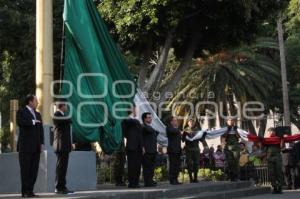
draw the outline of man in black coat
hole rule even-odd
[[[63,99],[61,102],[57,102],[57,106],[58,110],[54,113],[53,121],[54,125],[54,134],[53,147],[57,157],[56,170],[55,188],[55,193],[62,194],[67,194],[73,192],[69,190],[68,190],[66,186],[66,177],[68,165],[69,155],[72,149],[71,132],[71,121],[70,117],[69,117],[64,114],[67,112],[68,108]]]
[[[22,197],[34,197],[36,196],[33,191],[36,180],[37,179],[39,164],[41,150],[44,143],[44,136],[42,120],[40,113],[36,111],[38,105],[38,101],[35,95],[30,94],[26,96],[25,102],[27,106],[17,112],[17,123],[19,127],[18,150],[19,154],[19,158],[21,177],[21,187]]]
[[[157,135],[160,134],[156,131],[150,126],[152,122],[152,118],[151,113],[147,112],[146,112],[142,114],[143,128],[143,145],[145,153],[144,152],[142,166],[143,164],[143,171],[144,181],[145,187],[151,187],[156,186],[157,183],[153,180],[154,175],[155,163],[157,152]]]
[[[141,166],[143,150],[142,151],[143,143],[142,130],[142,126],[139,120],[135,119],[136,115],[135,108],[131,108],[133,109],[129,111],[129,115],[128,119],[123,120],[122,125],[122,130],[127,142],[126,143],[126,152],[128,164],[128,180],[129,182],[128,187],[131,188],[139,188],[139,179],[141,170]]]
[[[167,150],[169,158],[169,176],[170,184],[175,185],[182,184],[178,182],[178,177],[180,170],[180,166],[181,162],[180,158],[181,154],[181,133],[179,129],[178,128],[178,123],[176,118],[172,116],[169,120],[168,119],[166,131],[168,139],[168,145]]]

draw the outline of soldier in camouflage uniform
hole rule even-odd
[[[282,193],[283,176],[282,169],[282,161],[281,150],[281,146],[283,143],[279,144],[273,145],[268,145],[266,146],[267,158],[267,162],[269,179],[273,188],[273,193]],[[268,135],[265,137],[274,137],[276,136],[274,128],[269,128],[268,131]]]
[[[189,175],[190,181],[192,183],[197,183],[198,181],[198,172],[200,160],[200,154],[199,141],[201,141],[204,146],[208,146],[204,138],[198,139],[199,140],[190,141],[186,139],[187,136],[191,138],[193,138],[199,130],[195,125],[194,121],[191,118],[188,122],[188,126],[184,131],[182,139],[183,142],[185,142],[185,150],[187,167]]]
[[[126,161],[126,155],[125,150],[124,139],[123,139],[118,150],[115,152],[114,157],[115,155],[114,167],[114,171],[115,185],[118,186],[126,186],[125,179],[125,168],[124,168]]]
[[[239,180],[240,169],[239,165],[240,153],[239,139],[240,137],[237,130],[234,119],[231,118],[227,120],[227,132],[224,133],[222,137],[222,142],[225,142],[225,145],[224,150],[227,163],[227,174],[229,178],[231,181],[235,181]]]

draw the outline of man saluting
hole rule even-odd
[[[44,135],[41,115],[36,110],[38,103],[37,97],[31,94],[26,96],[25,102],[27,106],[17,112],[17,123],[19,127],[18,149],[19,155],[19,159],[21,175],[21,187],[22,197],[36,197],[33,191],[35,182],[37,178],[39,165],[40,155],[41,150],[44,143]]]

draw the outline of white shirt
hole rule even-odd
[[[64,117],[64,112],[58,109],[57,111],[60,112]]]
[[[32,121],[33,123],[34,126],[36,122],[35,123],[36,117],[34,110],[30,107],[31,106],[26,105],[26,108],[30,111],[34,118]]]

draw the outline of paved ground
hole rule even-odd
[[[39,198],[47,199],[60,198],[73,198],[71,199],[83,198],[91,196],[92,197],[96,197],[100,194],[114,194],[119,195],[137,192],[151,192],[159,190],[178,189],[184,189],[187,187],[204,186],[224,183],[222,182],[202,182],[198,184],[189,184],[189,183],[178,186],[170,185],[170,184],[166,182],[161,182],[163,183],[159,183],[159,186],[152,188],[146,188],[142,187],[138,189],[129,189],[126,187],[116,187],[113,185],[108,184],[100,185],[96,188],[99,190],[89,191],[77,191],[73,194],[67,195],[60,195],[52,193],[36,193],[40,196]],[[21,198],[19,194],[0,194],[0,199],[10,199]],[[126,197],[123,198],[126,199]]]
[[[255,196],[247,197],[241,199],[300,199],[300,190],[298,189],[299,190],[288,191],[284,191],[283,194],[267,194]]]
[[[58,195],[51,193],[38,193],[39,197],[44,199],[63,198],[70,198],[74,199],[81,198],[85,198],[88,196],[95,197],[102,193],[102,194],[109,193],[113,193],[117,195],[118,195],[130,192],[140,192],[138,191],[150,192],[154,191],[158,189],[174,189],[174,186],[170,185],[167,183],[162,183],[159,187],[153,188],[127,189],[129,188],[116,188],[115,186],[109,185],[100,185],[99,190],[91,191],[81,191],[74,193],[76,194],[64,195]],[[258,195],[251,197],[245,197],[241,199],[286,199],[300,199],[300,189],[297,190],[291,191],[284,191],[284,193],[279,195],[275,194],[268,194]],[[0,194],[0,199],[10,199],[21,198],[19,194]],[[213,183],[209,182],[204,182],[197,185],[192,185],[195,186],[205,186]],[[187,186],[191,186],[189,184],[185,184],[185,185],[179,187],[183,188]],[[126,199],[126,197],[123,198]]]

